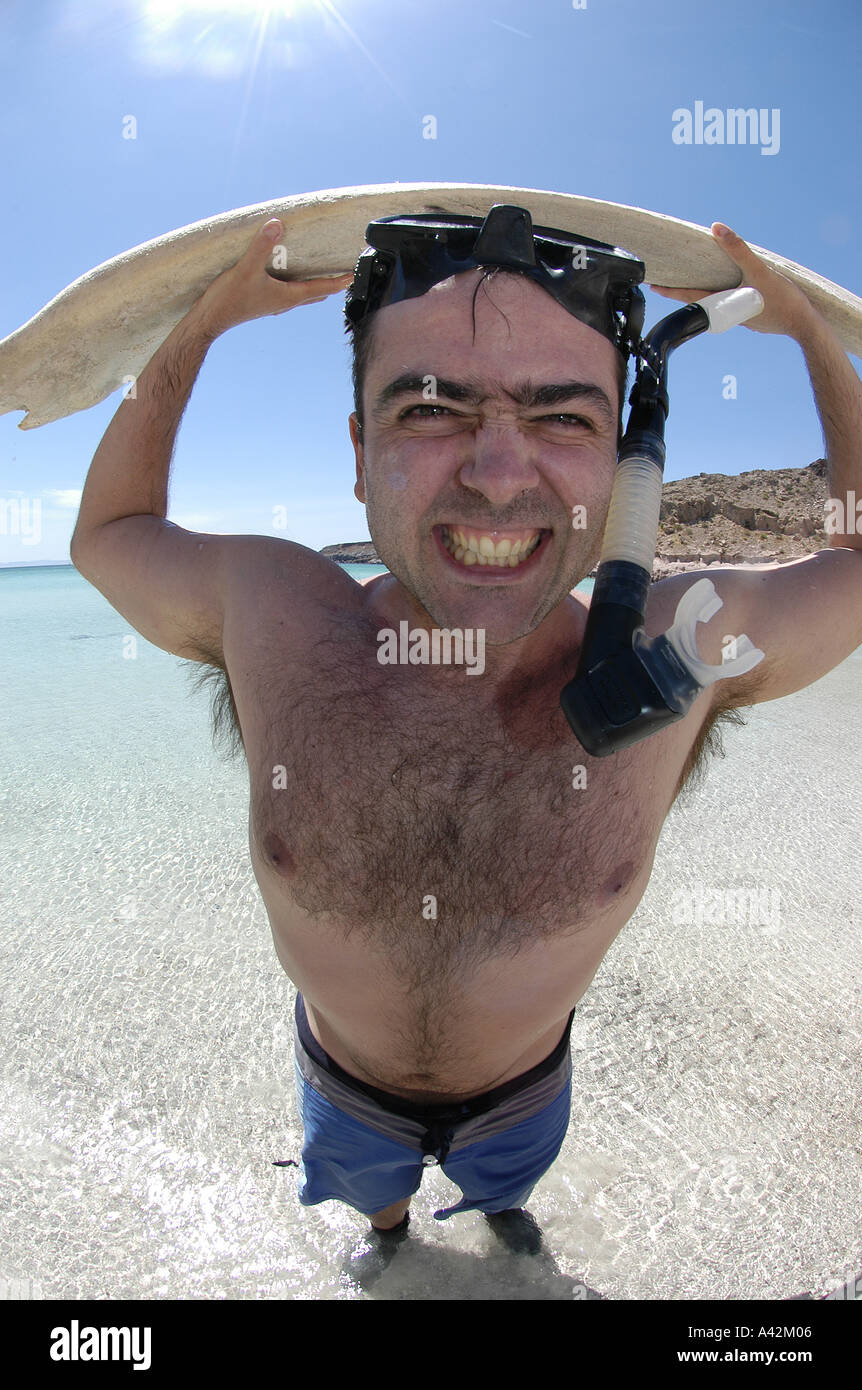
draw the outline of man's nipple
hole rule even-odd
[[[263,856],[268,865],[281,874],[290,875],[295,871],[296,863],[283,838],[274,832],[266,832],[263,843]]]
[[[636,875],[637,865],[633,859],[622,860],[611,876],[602,883],[600,890],[600,897],[604,900],[612,900],[621,896],[629,889]]]

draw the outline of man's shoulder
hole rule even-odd
[[[246,597],[255,591],[262,602],[271,593],[280,595],[286,587],[297,601],[328,603],[336,594],[356,597],[361,591],[361,584],[352,578],[343,567],[330,558],[300,543],[284,538],[259,535],[235,535],[222,538],[226,544],[225,574],[232,588]]]
[[[260,658],[262,648],[280,638],[287,638],[296,657],[332,626],[332,621],[349,621],[367,605],[367,590],[336,562],[297,542],[266,536],[231,536],[224,566],[224,652],[230,662]]]

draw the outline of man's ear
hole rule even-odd
[[[364,479],[364,466],[362,436],[362,428],[354,411],[349,417],[349,429],[351,441],[354,449],[356,466],[356,482],[354,488],[355,497],[364,505],[366,501]]]

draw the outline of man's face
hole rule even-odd
[[[475,338],[471,305],[481,272],[477,269],[439,283],[422,296],[388,306],[378,314],[364,388],[365,425],[360,443],[354,415],[350,421],[357,462],[356,497],[366,504],[369,528],[382,561],[439,627],[484,628],[488,644],[506,644],[532,632],[597,562],[616,461],[618,406],[617,357],[610,341],[573,317],[540,288],[522,276],[500,274],[480,286],[475,301]]]

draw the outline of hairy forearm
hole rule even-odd
[[[862,502],[862,383],[833,331],[819,313],[814,311],[797,337],[804,354],[824,435],[828,468],[828,497],[841,503],[840,508],[830,508],[829,514],[838,522],[838,529],[833,530],[834,522],[830,520],[827,533],[829,546],[862,549],[862,515],[857,520],[856,501]]]
[[[172,331],[135,382],[133,392],[120,404],[93,458],[84,487],[72,544],[74,549],[84,544],[87,534],[103,524],[129,516],[147,514],[165,518],[167,511],[170,467],[179,424],[206,353],[216,335],[196,304]]]

